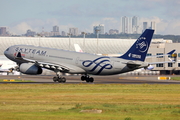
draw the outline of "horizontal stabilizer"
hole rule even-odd
[[[147,56],[146,58],[159,57],[172,55],[176,50],[173,50],[167,53],[168,54],[157,55]]]
[[[167,54],[169,55],[173,54],[176,50],[173,50],[168,53]]]

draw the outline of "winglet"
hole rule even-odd
[[[127,59],[125,60],[133,60],[144,61],[146,57],[146,55],[148,51],[151,41],[153,36],[154,30],[150,29],[146,29],[144,32],[137,40],[127,52],[123,55],[117,58]]]
[[[169,55],[173,54],[176,50],[173,50],[168,53],[167,54]]]

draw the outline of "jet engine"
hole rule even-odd
[[[37,66],[33,63],[22,63],[19,67],[19,71],[25,74],[34,75],[41,74],[42,72],[42,68],[39,66]]]
[[[150,65],[146,68],[144,69],[149,70],[155,69],[154,68],[154,66]]]

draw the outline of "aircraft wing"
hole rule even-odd
[[[24,58],[22,57],[20,52],[18,52],[17,57],[16,55],[15,59],[18,59],[22,61],[27,62],[34,63],[34,64],[43,68],[45,68],[51,70],[57,70],[61,72],[67,72],[71,70],[71,71],[75,71],[77,68],[74,66],[67,64],[63,63],[63,65],[58,63],[46,62],[38,61],[30,59]]]
[[[150,65],[157,64],[170,63],[175,63],[175,61],[166,61],[162,62],[155,62],[149,63]]]
[[[147,63],[143,63],[143,62],[140,63],[132,61],[128,61],[130,62],[125,62],[123,63],[128,65],[127,66],[131,68],[140,67],[147,67],[149,65]]]
[[[156,64],[171,63],[173,63],[177,62],[169,58],[170,61],[157,62],[148,63],[151,65]],[[174,53],[173,51],[176,51],[174,50],[170,52],[168,53],[170,54],[166,53],[168,54],[166,55],[170,55]]]
[[[168,54],[159,55],[147,56],[146,58],[158,57],[171,55],[177,50],[173,50],[167,53]]]
[[[5,69],[0,69],[0,72],[9,72],[11,70]]]
[[[131,68],[140,67],[145,67],[156,64],[170,63],[174,63],[176,62],[172,60],[170,61],[156,62],[149,63],[143,62],[145,63],[140,63],[132,61],[130,61],[123,64],[127,64],[127,66]]]

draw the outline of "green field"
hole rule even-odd
[[[113,84],[0,84],[0,119],[3,120],[53,120],[120,120],[180,120],[180,85],[156,85],[143,84],[139,85]],[[102,110],[102,113],[93,112],[97,110]],[[84,112],[79,112],[83,110],[88,110]]]
[[[172,80],[180,81],[180,77],[171,77],[171,81]]]

